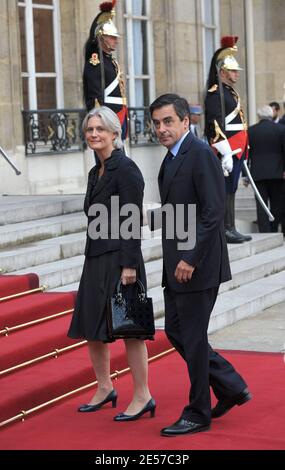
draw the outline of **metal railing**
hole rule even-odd
[[[81,128],[82,122],[86,113],[85,109],[47,109],[45,110],[35,110],[23,111],[24,131],[25,147],[26,155],[40,155],[77,152],[83,150],[84,146],[84,137]]]
[[[129,122],[129,132],[130,146],[140,146],[159,145],[153,128],[149,110],[147,107],[141,107],[139,108],[128,108]]]
[[[31,110],[22,112],[23,116],[25,147],[26,155],[47,155],[63,153],[69,153],[81,151],[85,148],[85,143],[84,136],[81,129],[82,122],[86,113],[86,109],[48,109],[46,110]],[[147,107],[141,107],[139,108],[129,108],[129,139],[131,147],[155,145],[158,144],[152,125],[149,111]]]

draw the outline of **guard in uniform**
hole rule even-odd
[[[83,75],[83,83],[85,104],[88,111],[95,107],[104,105],[109,107],[118,115],[122,128],[122,139],[125,140],[127,136],[127,110],[123,77],[118,63],[113,54],[116,48],[118,39],[120,36],[116,27],[112,20],[115,15],[115,6],[116,0],[100,4],[100,12],[96,17],[91,25],[89,37],[85,45],[85,63]]]
[[[241,243],[252,240],[249,235],[243,235],[236,230],[235,225],[235,193],[236,193],[244,159],[247,159],[248,144],[247,127],[241,107],[240,97],[234,87],[237,80],[239,71],[242,70],[234,56],[237,51],[236,43],[239,37],[229,36],[222,38],[222,47],[216,51],[212,59],[207,86],[208,90],[205,101],[205,133],[209,143],[220,158],[225,177],[226,199],[225,226],[225,231],[227,243]]]

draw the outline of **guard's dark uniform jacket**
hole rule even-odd
[[[88,111],[99,105],[106,105],[118,115],[122,128],[122,139],[125,140],[127,135],[127,111],[124,84],[119,65],[115,58],[110,54],[103,52],[105,77],[105,87],[104,96],[102,96],[101,73],[101,66],[98,53],[93,53],[90,59],[85,64],[83,76],[84,82],[84,88],[86,100],[86,107]]]
[[[248,142],[247,127],[241,107],[240,98],[237,92],[230,86],[223,84],[224,99],[225,107],[225,123],[223,123],[221,102],[218,84],[208,90],[205,101],[205,132],[210,145],[222,139],[228,139],[232,151],[240,148],[242,151],[233,157],[233,170],[226,179],[226,188],[227,192],[232,193],[236,191],[241,168],[242,159],[247,158],[248,146]]]

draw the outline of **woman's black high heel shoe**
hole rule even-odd
[[[112,390],[106,397],[106,398],[99,403],[97,404],[91,405],[93,404],[85,404],[81,405],[78,409],[78,412],[93,412],[98,410],[105,404],[109,402],[112,402],[112,407],[115,408],[116,406],[118,394],[117,394],[116,390]]]
[[[152,397],[147,404],[143,407],[141,411],[134,415],[128,415],[124,413],[121,413],[117,415],[113,418],[115,422],[116,421],[131,421],[136,420],[145,413],[150,412],[150,416],[153,417],[155,416],[156,403],[154,399]]]

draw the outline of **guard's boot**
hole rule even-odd
[[[245,241],[243,237],[241,235],[237,235],[237,233],[235,233],[234,218],[234,207],[233,200],[232,196],[234,196],[234,194],[226,194],[226,207],[224,220],[225,230],[225,235],[227,243],[234,244],[242,243]]]
[[[233,227],[232,232],[238,237],[243,239],[243,241],[251,241],[252,239],[253,238],[249,235],[244,235],[237,231],[235,225],[235,193],[229,195],[230,197],[231,212],[233,215]]]

